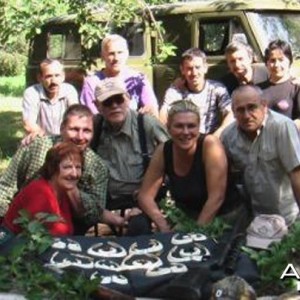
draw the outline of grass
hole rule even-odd
[[[0,173],[6,168],[11,158],[16,151],[19,143],[24,133],[22,127],[22,116],[21,112],[22,108],[22,100],[20,96],[17,97],[17,95],[21,95],[24,89],[24,76],[18,76],[16,77],[0,77]]]
[[[23,75],[18,75],[20,76],[10,77],[0,77],[0,94],[6,96],[21,97],[23,93],[25,85],[25,76]],[[3,106],[0,106],[0,110],[2,107]]]

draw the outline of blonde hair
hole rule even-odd
[[[170,109],[168,110],[168,114],[167,123],[169,124],[174,116],[174,115],[178,113],[189,112],[196,114],[197,117],[199,122],[200,122],[200,118],[199,107],[193,103],[190,99],[182,99],[172,103]]]

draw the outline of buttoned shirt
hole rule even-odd
[[[130,109],[136,110],[141,107],[147,105],[158,109],[158,103],[156,97],[152,88],[149,82],[146,77],[142,74],[136,71],[126,67],[122,70],[118,76],[125,84],[127,91],[130,96]],[[81,103],[87,106],[91,109],[94,114],[98,114],[98,111],[93,101],[95,100],[95,89],[97,85],[102,82],[106,77],[103,70],[97,72],[93,75],[87,76],[84,81],[80,98]]]
[[[200,119],[200,133],[205,134],[212,133],[218,129],[221,125],[223,119],[227,113],[231,112],[231,99],[224,85],[216,81],[210,80],[206,80],[205,85],[202,91],[198,92],[193,92],[187,89],[188,88],[179,89],[174,86],[172,86],[167,90],[164,98],[163,109],[165,108],[169,109],[173,102],[183,99],[187,99],[192,101],[196,105],[199,107]]]
[[[39,177],[39,171],[44,162],[48,150],[61,140],[61,136],[45,136],[47,137],[37,138],[28,146],[19,148],[15,155],[13,157],[7,169],[5,170],[0,178],[0,216],[4,216],[12,199],[17,192],[33,179]],[[84,153],[84,164],[81,178],[78,183],[78,186],[82,203],[85,209],[85,220],[87,224],[93,224],[101,220],[102,211],[106,204],[108,176],[108,171],[105,165],[99,156],[94,153],[91,149],[86,149]]]
[[[254,141],[250,140],[238,127],[236,122],[229,125],[224,131],[221,137],[228,155],[229,161],[232,169],[236,171],[242,171],[244,175],[245,186],[251,198],[252,207],[255,214],[279,214],[283,216],[288,224],[292,224],[299,212],[298,206],[292,188],[289,175],[292,171],[300,165],[300,144],[299,135],[296,127],[290,119],[275,112],[269,110],[265,124],[260,130]]]
[[[117,198],[121,195],[129,195],[139,187],[144,173],[143,161],[138,132],[137,112],[129,109],[125,122],[120,130],[115,133],[108,123],[104,120],[97,148],[97,152],[105,162],[110,172],[109,189],[110,196],[113,198]],[[168,134],[165,127],[155,118],[146,114],[143,117],[148,153],[151,155],[158,144],[167,140],[168,138]]]
[[[32,123],[40,126],[47,134],[52,135],[56,135],[60,133],[60,126],[63,118],[63,114],[70,105],[80,102],[78,100],[78,94],[75,88],[71,85],[66,83],[62,83],[60,87],[58,96],[54,99],[49,99],[46,94],[44,88],[41,84],[36,84],[27,88],[24,93],[23,98],[23,119]]]

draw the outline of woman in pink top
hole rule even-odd
[[[54,222],[50,222],[45,224],[51,235],[69,235],[73,234],[72,212],[72,205],[68,195],[76,186],[81,175],[82,170],[83,158],[81,150],[73,144],[68,142],[63,142],[56,145],[47,152],[45,162],[41,170],[41,178],[33,181],[20,191],[11,204],[9,209],[4,218],[3,225],[14,233],[18,233],[22,230],[19,225],[13,222],[19,217],[19,211],[23,209],[28,211],[33,218],[35,214],[42,212],[56,215],[61,218]]]

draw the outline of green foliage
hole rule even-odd
[[[264,294],[272,292],[274,294],[280,294],[295,289],[295,285],[296,283],[294,278],[287,278],[281,281],[280,277],[288,263],[292,263],[296,266],[300,267],[300,258],[299,254],[300,246],[300,221],[294,223],[289,230],[289,234],[283,238],[281,242],[272,244],[269,250],[255,250],[245,247],[242,249],[249,254],[251,258],[255,260],[261,276],[261,281],[260,288],[258,291],[259,294]]]
[[[53,240],[46,229],[43,224],[45,223],[57,221],[58,216],[42,213],[37,214],[35,219],[31,219],[26,211],[22,211],[20,218],[16,221],[24,230],[20,235],[20,242],[10,252],[6,257],[1,256],[0,259],[1,270],[0,275],[0,291],[13,291],[25,295],[27,299],[31,300],[40,299],[55,299],[59,300],[70,299],[76,300],[89,299],[89,295],[99,287],[99,280],[89,280],[82,274],[74,272],[64,272],[62,276],[46,270],[37,259],[37,256],[44,252],[52,243]]]
[[[186,215],[180,208],[176,207],[175,202],[169,198],[171,197],[167,195],[167,197],[160,202],[160,207],[164,213],[164,214],[173,227],[178,231],[183,232],[200,232],[205,234],[213,238],[218,238],[222,236],[225,230],[230,227],[225,221],[218,217],[214,218],[212,222],[204,226],[201,226],[196,223],[196,221]]]
[[[8,96],[21,97],[23,94],[25,86],[25,77],[22,73],[22,75],[14,76],[8,76],[0,77],[0,95],[4,96]],[[4,102],[3,104],[2,102],[0,107],[5,108]]]
[[[23,74],[25,70],[25,65],[27,60],[26,56],[23,55],[18,53],[12,53],[14,54],[1,50],[0,51],[0,76],[14,76]]]

